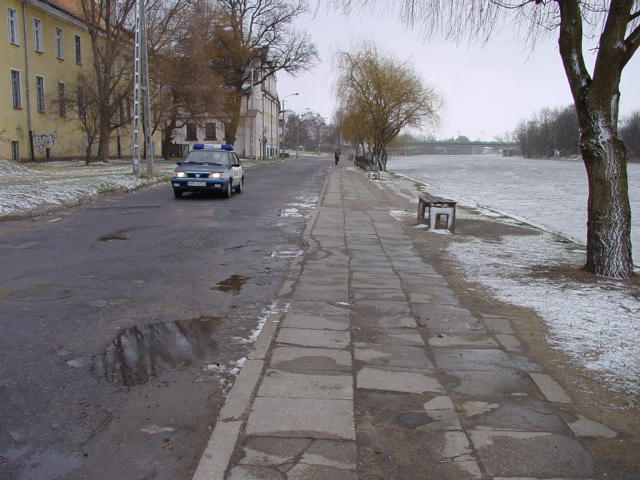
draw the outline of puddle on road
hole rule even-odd
[[[31,302],[50,301],[64,299],[69,297],[73,294],[71,290],[60,285],[52,284],[39,284],[37,285],[33,285],[17,290],[10,292],[5,296],[6,299],[16,301]]]
[[[103,354],[93,357],[91,363],[93,373],[111,383],[129,386],[145,384],[164,371],[193,365],[197,361],[207,358],[219,350],[215,336],[222,319],[218,317],[199,317],[194,319],[144,325],[121,330],[113,341],[108,346]]]
[[[211,290],[216,290],[226,292],[234,292],[235,296],[239,294],[243,286],[250,277],[243,276],[234,274],[228,278],[216,284],[216,286],[212,287]]]
[[[404,428],[412,430],[431,422],[431,418],[427,414],[423,412],[406,412],[399,414],[396,418],[396,423]]]
[[[114,240],[129,240],[129,237],[126,236],[119,233],[113,233],[115,234],[106,235],[98,238],[98,240],[104,242]]]

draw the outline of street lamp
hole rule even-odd
[[[282,114],[283,124],[283,146],[286,147],[286,127],[285,114],[286,110],[285,109],[285,104],[284,100],[289,97],[292,96],[298,96],[300,92],[296,92],[296,93],[289,94],[282,98],[282,106],[281,110],[283,115]],[[285,148],[281,148],[281,153],[283,153]]]

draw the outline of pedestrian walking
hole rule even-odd
[[[340,150],[338,149],[336,149],[334,153],[335,164],[337,167],[340,157]]]

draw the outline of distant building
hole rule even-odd
[[[279,155],[279,122],[280,104],[277,92],[277,79],[275,75],[270,75],[262,84],[254,85],[247,85],[241,106],[239,126],[236,134],[235,149],[240,155],[246,158],[271,158]],[[257,78],[266,61],[262,58],[256,58],[253,68],[255,78]]]
[[[174,135],[174,142],[172,155],[181,157],[187,154],[192,144],[197,143],[208,143],[223,144],[225,135],[225,127],[222,121],[214,118],[210,118],[199,124],[193,122],[187,123],[183,126],[175,130]]]

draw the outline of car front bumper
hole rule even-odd
[[[184,192],[203,191],[223,191],[226,187],[229,180],[221,179],[214,179],[204,178],[200,179],[186,178],[171,178],[172,187],[176,190]]]

